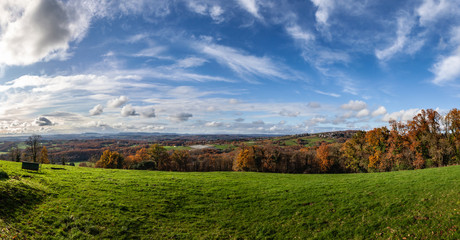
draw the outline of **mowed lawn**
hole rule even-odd
[[[39,173],[23,171],[19,163],[0,161],[0,168],[9,174],[9,179],[0,180],[0,239],[219,239],[404,239],[460,239],[460,166],[386,173],[321,175],[281,174],[237,172],[183,173],[173,172],[98,169],[66,166],[64,170],[50,169],[56,165],[44,165]]]

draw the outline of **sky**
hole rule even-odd
[[[460,99],[460,1],[438,0],[298,0],[294,1],[262,0],[111,0],[1,0],[0,5],[0,135],[57,134],[92,132],[108,133],[125,132],[149,132],[205,134],[293,134],[355,129],[365,130],[387,125],[389,120],[408,121],[422,109],[432,108],[443,114],[457,106]]]

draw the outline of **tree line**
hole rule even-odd
[[[459,109],[453,109],[443,116],[433,109],[427,109],[419,112],[413,119],[406,122],[390,121],[389,127],[379,127],[366,132],[358,131],[350,138],[343,142],[328,143],[323,141],[312,147],[298,146],[282,146],[271,140],[262,140],[252,146],[241,144],[238,148],[225,151],[214,149],[186,150],[169,150],[158,144],[124,147],[122,153],[107,149],[99,156],[91,158],[88,165],[84,163],[79,166],[91,166],[103,168],[137,169],[148,170],[175,171],[245,171],[295,173],[349,173],[390,171],[414,169],[460,164],[460,113]],[[26,143],[26,150],[21,154],[17,148],[11,150],[11,159],[15,161],[26,160],[45,163],[49,163],[47,149],[39,144],[40,136],[32,135]]]
[[[130,155],[125,158],[117,152],[106,150],[97,163],[95,167],[176,171],[247,171],[293,173],[349,173],[390,171],[416,169],[451,165],[460,163],[460,113],[459,109],[452,109],[445,117],[432,109],[423,110],[407,122],[390,121],[389,127],[382,127],[367,131],[359,131],[343,143],[331,143],[323,142],[319,145],[310,147],[288,146],[282,147],[268,140],[264,141],[257,145],[250,146],[242,145],[238,149],[228,153],[222,153],[211,150],[196,151],[178,150],[168,151],[163,147],[157,144],[152,145],[148,148],[141,148],[134,155]]]

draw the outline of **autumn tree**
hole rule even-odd
[[[367,150],[369,154],[369,158],[368,169],[372,170],[375,169],[385,170],[385,166],[389,164],[385,162],[384,155],[386,150],[387,144],[387,140],[389,135],[389,131],[385,126],[380,128],[376,128],[367,132],[365,137],[366,139]]]
[[[253,152],[251,152],[249,148],[241,148],[237,157],[236,162],[236,170],[248,171],[253,168],[254,165],[253,160],[254,159]]]
[[[50,162],[48,156],[48,152],[46,147],[44,145],[40,153],[40,157],[39,162],[43,164],[49,164]]]
[[[323,142],[318,148],[316,151],[316,157],[317,157],[321,172],[326,172],[330,169],[333,164],[333,162],[329,157],[329,146],[327,143]]]
[[[39,135],[31,135],[26,141],[27,148],[26,149],[27,154],[29,158],[32,162],[37,162],[40,151],[40,142],[41,136]]]
[[[388,171],[393,170],[397,170],[412,169],[412,159],[414,159],[413,154],[410,150],[411,143],[408,134],[408,125],[403,123],[392,120],[390,123],[391,128],[389,136],[387,142],[387,151],[385,157],[386,164],[382,165],[384,169]]]
[[[135,155],[130,155],[127,157],[126,158],[124,164],[124,168],[130,169],[134,169],[140,164],[149,160],[150,157],[146,148],[142,148],[136,151]]]
[[[262,147],[258,146],[243,146],[240,151],[237,157],[236,162],[236,170],[251,171],[262,171],[262,166],[264,159],[264,150]]]
[[[171,160],[172,160],[174,167],[175,165],[175,170],[180,171],[186,171],[189,158],[190,158],[190,155],[188,151],[186,150],[174,150],[174,151],[171,156]]]
[[[460,110],[454,108],[446,115],[445,120],[445,126],[446,134],[448,134],[448,139],[451,146],[452,152],[453,150],[453,155],[449,161],[449,165],[450,164],[460,163]]]
[[[438,145],[440,130],[440,121],[441,117],[439,113],[431,108],[426,110],[421,110],[412,120],[407,123],[409,128],[408,135],[411,142],[410,148],[415,154],[415,158],[413,162],[413,166],[418,169],[425,167],[426,159],[431,159],[430,153],[436,152],[436,148]]]
[[[124,159],[122,155],[116,151],[105,150],[100,158],[101,159],[97,162],[96,163],[96,167],[101,168],[123,168],[124,163]]]
[[[367,134],[363,131],[360,131],[355,134],[343,144],[341,150],[342,158],[344,158],[345,166],[349,171],[354,172],[366,172],[368,167],[368,157],[365,156],[365,152],[366,140],[365,135]]]

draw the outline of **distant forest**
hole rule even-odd
[[[233,139],[229,136],[222,140],[199,138],[176,138],[154,143],[132,140],[69,140],[58,143],[52,141],[43,143],[50,149],[46,153],[51,163],[82,162],[80,166],[107,168],[115,168],[172,171],[244,171],[294,173],[344,173],[375,172],[416,169],[460,164],[460,110],[452,109],[447,115],[443,116],[433,109],[421,110],[411,121],[403,122],[390,121],[389,127],[382,127],[367,131],[349,131],[311,135],[307,134],[284,137],[259,138],[240,137]],[[4,143],[2,148],[11,148],[5,157],[15,161],[31,160],[27,145],[18,147],[11,143]],[[193,145],[200,147],[193,149]],[[37,157],[38,161],[44,157]]]

